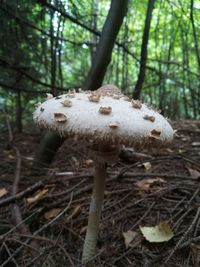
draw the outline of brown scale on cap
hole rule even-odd
[[[99,102],[100,101],[100,97],[101,95],[97,93],[93,93],[88,97],[89,101],[94,102]]]
[[[131,98],[127,96],[125,96],[124,95],[123,100],[130,102],[131,102]]]
[[[65,114],[61,113],[54,113],[54,120],[58,122],[66,122],[67,120],[67,116]]]
[[[71,91],[70,89],[65,97],[71,98],[75,98],[76,94],[75,96],[76,92],[75,89],[72,89]]]
[[[113,97],[113,99],[115,99],[119,100],[122,96],[123,95],[118,95],[114,94]]]
[[[109,84],[101,86],[99,89],[98,88],[96,92],[99,93],[104,96],[110,96],[117,95],[121,94],[121,90],[117,87],[113,85]]]
[[[52,99],[53,97],[53,95],[49,93],[46,93],[46,100]]]
[[[69,95],[68,93],[66,97],[73,98],[75,98],[75,93],[69,93]]]
[[[106,115],[108,115],[112,112],[112,108],[110,106],[106,107],[102,107],[102,105],[99,109],[99,113]]]
[[[157,128],[158,129],[154,129],[150,132],[149,136],[156,139],[160,139],[161,131],[161,130]]]
[[[109,126],[111,129],[115,129],[119,127],[119,123],[115,122],[113,122],[109,124]]]
[[[142,105],[139,100],[136,100],[132,99],[131,102],[133,108],[141,109]]]
[[[39,102],[35,104],[35,108],[36,108],[40,107],[42,103],[40,102]]]
[[[146,120],[148,120],[152,122],[156,121],[155,120],[155,117],[153,116],[145,115],[143,118]]]
[[[71,107],[72,106],[72,102],[71,101],[66,99],[67,100],[65,100],[62,102],[60,103],[65,107]]]

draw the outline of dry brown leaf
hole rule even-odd
[[[8,192],[5,188],[1,188],[0,191],[0,198],[7,194]]]
[[[144,162],[143,165],[145,168],[147,170],[151,169],[152,166],[150,162]]]
[[[27,198],[27,200],[28,204],[32,204],[40,200],[41,199],[47,194],[48,190],[49,189],[44,189],[39,191],[32,197]]]
[[[154,178],[149,178],[141,180],[136,182],[135,185],[140,189],[138,190],[145,191],[154,191],[160,188],[160,184],[167,182],[163,179],[158,177]]]
[[[86,166],[91,166],[95,163],[94,162],[92,159],[88,159],[83,162]]]
[[[191,168],[187,168],[190,175],[191,176],[195,178],[199,178],[200,176],[200,172],[196,170]]]
[[[66,222],[69,222],[70,220],[81,212],[81,205],[77,205],[79,206],[76,206],[70,215],[66,215]]]
[[[144,227],[140,226],[140,229],[143,235],[147,241],[152,242],[165,242],[170,240],[174,235],[168,222],[164,221],[163,221],[159,223],[160,224],[152,227]]]
[[[61,209],[59,208],[55,208],[53,209],[52,209],[46,212],[45,213],[44,215],[45,219],[49,220],[54,218],[60,213]]]
[[[184,149],[178,149],[178,153],[181,154],[186,153],[186,150]]]
[[[123,232],[122,234],[124,238],[126,249],[131,246],[132,248],[132,245],[130,245],[133,240],[137,241],[136,244],[138,244],[138,240],[139,234],[137,232],[130,230],[126,231],[128,232]]]

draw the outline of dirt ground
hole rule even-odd
[[[179,267],[200,266],[200,121],[181,121],[173,123],[177,133],[171,146],[165,149],[149,151],[145,150],[138,152],[131,150],[121,152],[118,162],[108,166],[108,176],[98,242],[98,247],[95,266],[129,267]],[[26,134],[16,135],[11,145],[8,141],[8,135],[5,131],[0,137],[0,266],[10,267],[15,266],[43,266],[76,267],[81,266],[81,253],[86,229],[93,178],[94,163],[90,152],[84,143],[71,140],[67,140],[58,152],[51,167],[44,170],[32,168],[34,153],[41,138],[41,134]],[[168,241],[154,242],[140,232],[143,226],[157,226],[166,225],[164,231],[166,236],[171,235]]]

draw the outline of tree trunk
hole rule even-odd
[[[37,167],[46,167],[52,163],[54,156],[59,148],[61,146],[65,139],[60,137],[58,134],[51,132],[49,132],[45,134],[40,143],[37,149],[34,161],[34,166]]]
[[[97,26],[98,12],[99,4],[99,0],[92,0],[92,6],[93,14],[92,25],[91,25],[94,30],[97,31]],[[91,44],[92,42],[91,49],[91,62],[93,62],[97,47],[98,39],[99,38],[95,33],[91,33]]]
[[[20,90],[17,91],[16,100],[16,129],[18,133],[22,133],[22,111],[21,98],[21,94]]]
[[[147,49],[149,37],[150,24],[151,22],[152,15],[154,4],[154,0],[149,0],[148,2],[148,6],[146,14],[145,24],[144,29],[142,41],[141,51],[140,60],[140,68],[137,81],[135,87],[133,94],[133,98],[138,99],[140,98],[142,88],[145,77],[145,73],[147,57]]]
[[[50,41],[51,61],[51,90],[51,94],[56,95],[55,84],[56,86],[56,70],[57,64],[55,46],[55,41],[53,35],[54,37],[54,28],[53,24],[54,16],[54,11],[51,10],[50,13],[50,31],[51,37]]]
[[[197,62],[199,71],[200,73],[200,51],[198,41],[198,36],[197,34],[195,25],[194,20],[193,12],[194,0],[191,0],[190,3],[190,18],[192,25],[193,34],[194,42],[195,49]]]
[[[111,59],[112,52],[116,38],[122,24],[124,16],[126,15],[128,4],[128,0],[112,0],[109,12],[105,22],[97,49],[96,53],[95,53],[91,68],[86,79],[85,83],[83,87],[86,90],[95,90],[100,87],[103,81],[106,71]]]

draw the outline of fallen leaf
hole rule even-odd
[[[152,166],[150,162],[144,162],[143,165],[145,168],[147,170],[151,169]]]
[[[10,155],[9,153],[8,158],[12,160],[12,159],[16,159],[15,158],[11,153]]]
[[[7,194],[8,192],[5,188],[1,188],[0,191],[0,198]]]
[[[164,179],[157,177],[155,178],[150,178],[141,180],[136,182],[135,185],[140,189],[138,190],[145,191],[154,191],[158,189],[159,188],[161,183],[165,183],[166,181]]]
[[[86,166],[91,166],[95,163],[94,162],[92,159],[88,159],[83,162]]]
[[[130,230],[126,231],[128,232],[123,232],[122,234],[124,238],[126,248],[127,250],[128,246],[129,248],[132,241],[137,239],[138,242],[138,233],[134,231]],[[136,243],[138,243],[137,241]]]
[[[200,172],[196,170],[191,168],[187,168],[190,175],[191,176],[195,178],[199,178],[200,176]]]
[[[169,153],[173,153],[173,150],[169,148],[166,148],[165,151]]]
[[[38,201],[44,197],[48,191],[48,189],[44,189],[39,191],[32,197],[27,198],[27,200],[28,204],[32,204]]]
[[[46,212],[45,213],[44,215],[45,219],[49,220],[54,218],[60,213],[61,209],[59,208],[55,208],[53,209],[52,209]]]
[[[174,235],[168,223],[169,222],[163,221],[159,223],[161,224],[151,227],[145,227],[139,226],[142,233],[146,240],[150,242],[165,242],[170,240]]]
[[[70,215],[66,215],[66,222],[69,222],[71,220],[81,212],[81,205],[77,205],[79,206],[76,206]]]
[[[184,142],[188,141],[188,137],[183,137],[180,139]]]
[[[186,153],[186,150],[184,149],[178,149],[178,153],[181,154]]]

